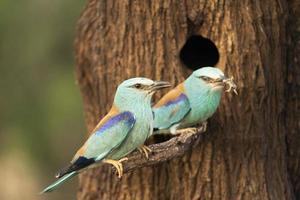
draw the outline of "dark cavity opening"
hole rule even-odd
[[[214,66],[218,63],[219,59],[219,54],[218,50],[216,46],[210,39],[203,37],[200,35],[193,35],[188,38],[186,42],[180,51],[180,59],[183,64],[187,67],[193,70],[196,70],[202,67],[209,66]]]

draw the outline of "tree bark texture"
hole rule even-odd
[[[286,121],[287,141],[288,163],[288,167],[289,173],[294,190],[296,199],[300,199],[300,134],[300,122],[299,124],[300,116],[300,1],[294,0],[289,2],[289,11],[288,26],[287,30],[289,34],[288,43],[288,60],[287,65],[288,67],[286,83],[285,94],[287,96],[286,103],[287,110],[286,111]]]
[[[131,172],[118,179],[109,165],[83,173],[80,177],[78,199],[212,199],[239,199],[260,200],[265,199],[292,200],[299,189],[299,147],[299,141],[293,141],[294,136],[299,139],[299,121],[299,113],[292,108],[298,108],[299,90],[299,81],[294,73],[299,73],[299,35],[291,36],[287,30],[299,27],[295,23],[291,28],[288,23],[293,20],[288,16],[294,8],[284,0],[246,1],[177,0],[129,1],[89,0],[79,20],[75,46],[77,67],[76,69],[77,79],[83,98],[87,127],[90,132],[111,106],[117,85],[127,78],[138,76],[148,77],[157,80],[167,80],[176,85],[185,79],[192,72],[181,63],[178,53],[190,35],[198,34],[211,39],[216,45],[220,53],[220,59],[218,65],[226,74],[234,76],[238,86],[239,97],[224,93],[219,110],[209,122],[208,129],[198,146],[183,156],[152,167],[145,167]],[[156,95],[156,100],[163,94]],[[287,45],[295,45],[296,49]],[[297,39],[298,44],[292,43]]]

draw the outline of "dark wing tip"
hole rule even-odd
[[[64,168],[58,172],[55,176],[55,178],[60,178],[67,174],[68,174],[74,171],[77,171],[86,167],[95,162],[95,159],[93,158],[88,158],[81,156],[76,160],[76,161],[67,167]]]
[[[72,166],[73,164],[70,165],[62,169],[57,173],[55,174],[55,178],[58,178],[56,179],[60,178],[66,174],[71,172]]]

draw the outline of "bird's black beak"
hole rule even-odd
[[[169,82],[161,81],[156,81],[150,86],[150,90],[153,91],[159,90],[165,88],[171,87],[171,84]]]
[[[221,77],[223,78],[218,78],[213,81],[216,83],[223,83],[225,79],[228,79],[225,77]]]

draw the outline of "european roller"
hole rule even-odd
[[[229,86],[228,91],[232,90],[237,94],[235,85],[232,78],[226,78],[220,69],[213,67],[204,67],[195,71],[182,83],[162,97],[153,107],[154,117],[154,124],[155,134],[164,133],[179,134],[186,131],[196,131],[196,128],[188,128],[196,125],[203,122],[206,130],[206,120],[214,114],[219,104],[223,89],[227,83]]]
[[[53,190],[70,178],[85,170],[96,166],[96,164],[105,163],[112,164],[117,170],[119,178],[121,177],[123,172],[122,161],[127,160],[124,157],[134,150],[140,148],[146,151],[146,149],[143,145],[148,136],[152,134],[153,126],[153,115],[151,107],[151,100],[152,96],[157,90],[171,86],[168,82],[155,81],[145,78],[132,78],[120,84],[117,89],[112,107],[108,113],[97,125],[92,132],[90,136],[81,148],[76,153],[71,162],[70,166],[58,173],[56,176],[58,180],[43,190],[42,193],[49,192]]]

